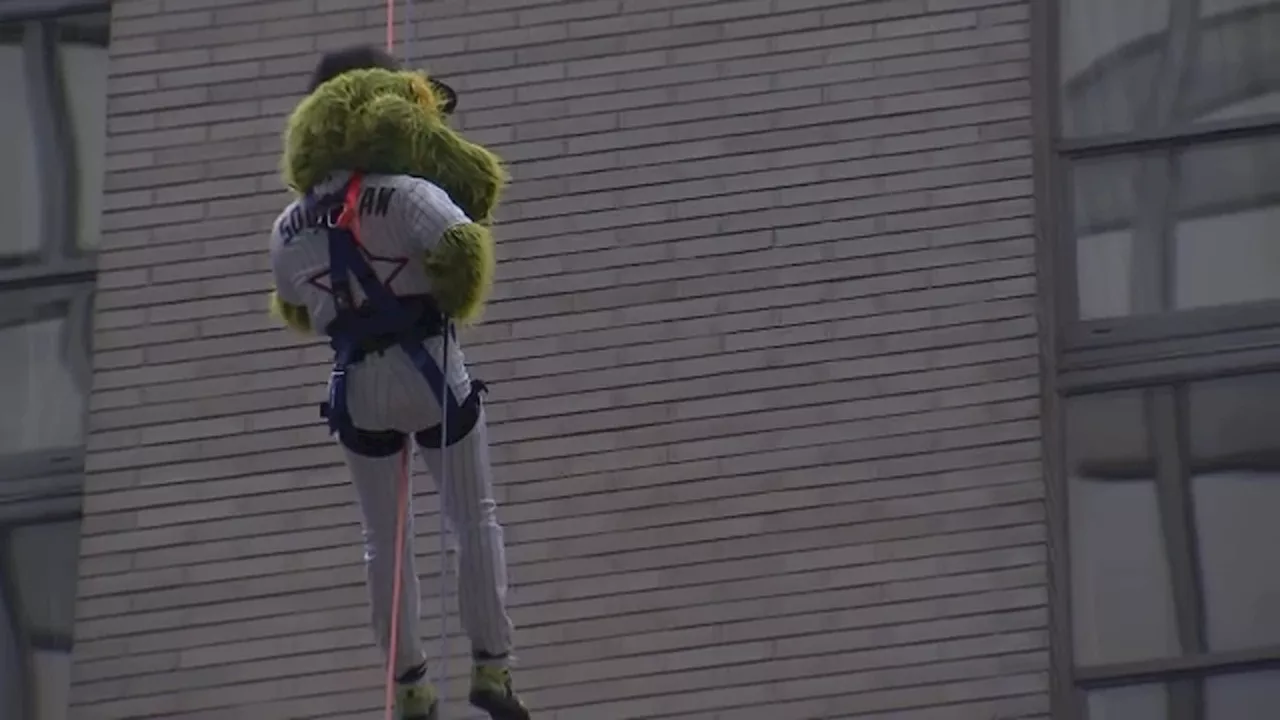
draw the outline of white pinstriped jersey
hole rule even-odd
[[[358,206],[358,236],[367,253],[366,258],[381,282],[397,295],[428,294],[432,289],[422,261],[448,228],[471,221],[441,188],[425,180],[403,175],[368,175],[363,177]],[[355,426],[370,430],[396,429],[410,433],[438,423],[439,408],[423,377],[399,348],[371,356],[348,371],[348,406]],[[271,266],[277,293],[284,303],[306,307],[313,327],[319,331],[335,318],[334,298],[329,281],[328,234],[317,216],[307,217],[298,200],[288,205],[274,223],[270,247]],[[452,342],[449,363],[449,380],[460,401],[469,390],[469,378],[459,346]],[[342,190],[351,175],[344,172],[334,174],[314,190],[318,195]],[[434,358],[440,362],[441,340],[437,338],[426,342]],[[357,305],[365,297],[354,278],[349,285]]]

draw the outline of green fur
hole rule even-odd
[[[475,223],[491,223],[501,192],[508,179],[500,159],[485,148],[466,140],[447,125],[445,116],[437,110],[439,101],[421,74],[371,69],[347,72],[327,82],[300,103],[288,121],[282,167],[286,184],[297,192],[304,192],[335,171],[342,170],[384,174],[404,174],[426,179],[441,187]]]
[[[439,110],[440,100],[423,74],[369,69],[347,72],[327,82],[300,103],[289,119],[285,133],[282,172],[286,185],[301,195],[335,171],[359,171],[372,174],[403,174],[427,180],[442,188],[473,222],[450,229],[423,261],[442,310],[461,323],[478,319],[492,284],[495,264],[492,238],[488,230],[508,176],[500,159],[482,146],[469,142],[447,125],[446,118]],[[295,330],[311,331],[307,310],[282,303],[272,294],[271,313]]]
[[[479,318],[493,281],[495,262],[492,237],[488,229],[480,224],[471,223],[455,226],[446,231],[433,251],[426,259],[427,272],[433,279],[434,294],[443,312],[461,322],[472,322]]]
[[[273,290],[270,294],[269,303],[269,311],[271,315],[279,319],[288,327],[301,333],[308,334],[313,333],[307,308],[303,306],[291,305],[280,300],[277,292]]]

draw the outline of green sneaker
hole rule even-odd
[[[473,669],[469,699],[470,704],[488,713],[492,720],[530,720],[530,714],[512,688],[511,676],[508,668],[488,665],[475,665]]]
[[[399,720],[437,720],[437,698],[434,690],[429,683],[420,680],[415,682],[397,684],[396,694],[396,713],[395,717]]]

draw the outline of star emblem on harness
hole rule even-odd
[[[385,287],[394,295],[395,293],[391,286],[393,281],[407,265],[409,261],[409,257],[386,257],[373,254],[360,244],[359,251],[380,279]],[[334,294],[329,282],[331,267],[327,265],[307,278],[307,283],[331,296]],[[384,277],[381,269],[390,266],[390,270]]]

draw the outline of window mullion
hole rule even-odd
[[[41,193],[42,242],[41,255],[46,265],[57,267],[64,265],[67,259],[67,238],[72,229],[65,212],[60,212],[59,199],[63,197],[68,183],[64,158],[64,149],[59,147],[56,92],[56,62],[57,46],[56,27],[51,20],[32,20],[24,25],[24,65],[27,73],[28,91],[28,106],[31,110]]]
[[[1170,233],[1173,224],[1168,211],[1176,198],[1173,160],[1169,152],[1140,159],[1132,181],[1135,201],[1132,246],[1133,257],[1130,263],[1130,315],[1158,314],[1164,310],[1172,279],[1163,270],[1168,266]],[[1153,272],[1153,267],[1161,270]]]
[[[1148,397],[1148,409],[1157,464],[1157,488],[1161,519],[1171,577],[1176,621],[1183,655],[1197,655],[1204,652],[1202,612],[1191,524],[1190,500],[1187,491],[1187,463],[1181,440],[1180,406],[1173,385],[1150,390]],[[1170,720],[1201,720],[1203,706],[1200,679],[1187,678],[1170,682]]]
[[[25,632],[17,602],[18,597],[8,558],[9,542],[12,535],[7,528],[0,526],[0,622],[8,625],[11,645],[7,647],[0,647],[0,653],[10,654],[9,661],[16,665],[17,677],[9,679],[17,689],[18,697],[15,702],[10,698],[6,702],[17,706],[22,713],[21,717],[34,717],[34,699],[31,692],[34,676],[30,662],[30,654],[27,649]]]

